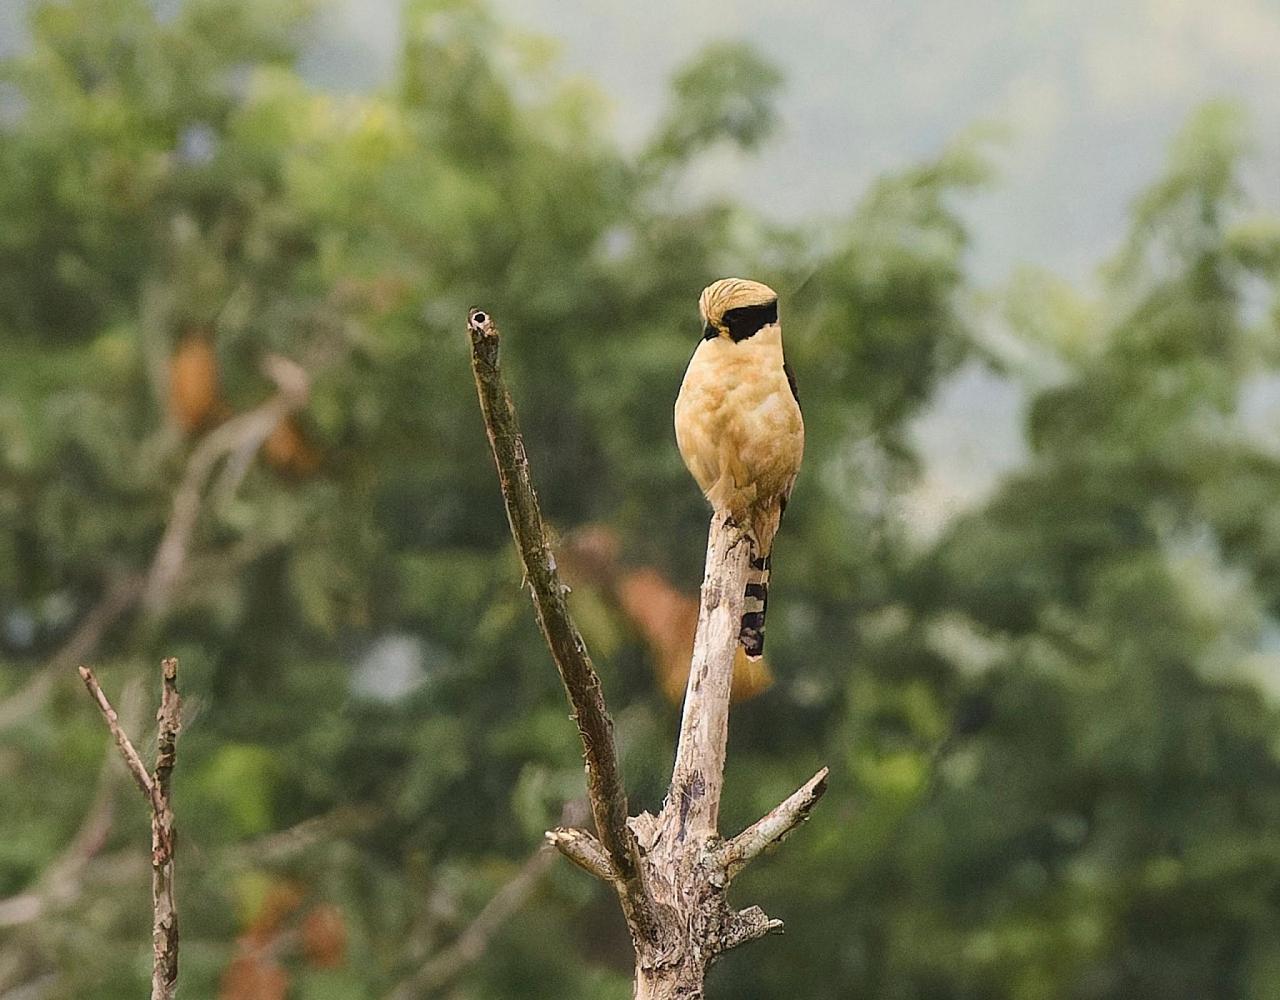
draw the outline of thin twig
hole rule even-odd
[[[790,832],[807,820],[811,811],[827,789],[828,768],[824,767],[803,786],[750,827],[718,848],[712,856],[723,868],[730,879],[764,851],[781,843]]]
[[[626,824],[628,805],[615,747],[612,722],[605,705],[601,683],[565,602],[566,589],[557,573],[530,473],[516,415],[499,367],[500,334],[491,316],[473,308],[468,317],[472,368],[489,441],[496,462],[509,523],[532,594],[537,618],[559,671],[584,747],[589,798],[599,838],[618,876],[615,884],[630,929],[642,938],[651,939],[657,932],[652,902],[646,890],[636,844]]]
[[[78,668],[80,676],[91,696],[100,710],[132,778],[149,802],[153,801],[154,782],[128,736],[120,725],[119,718],[90,668],[82,665]]]
[[[181,701],[176,688],[177,659],[169,658],[162,662],[162,696],[157,718],[158,723],[156,768],[154,774],[148,773],[132,743],[120,724],[118,716],[91,670],[81,665],[79,672],[91,697],[100,710],[132,777],[148,800],[151,809],[153,924],[153,955],[152,1000],[173,1000],[177,986],[179,944],[177,911],[174,893],[174,819],[170,799],[171,774],[176,760],[176,743],[181,723]]]

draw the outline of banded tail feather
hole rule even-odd
[[[748,658],[757,659],[763,655],[765,638],[765,624],[772,553],[752,558],[745,587],[744,610],[741,620],[739,638],[741,647]]]

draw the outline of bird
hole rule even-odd
[[[697,302],[704,331],[687,368],[675,403],[674,420],[677,446],[687,468],[716,513],[726,515],[751,543],[751,554],[736,656],[750,662],[762,657],[773,540],[797,478],[804,450],[804,426],[795,377],[784,357],[776,291],[763,283],[743,278],[723,278],[705,287]]]

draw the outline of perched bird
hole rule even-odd
[[[682,458],[716,512],[724,512],[745,532],[753,548],[740,633],[740,654],[752,661],[762,655],[772,545],[779,521],[795,482],[803,454],[804,428],[794,376],[784,359],[776,293],[766,285],[751,280],[726,278],[707,286],[698,302],[705,333],[689,364],[675,406],[675,433]]]

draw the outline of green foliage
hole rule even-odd
[[[975,351],[959,199],[987,176],[975,138],[874,183],[859,203],[817,228],[781,229],[730,203],[687,204],[671,195],[685,170],[722,143],[754,150],[774,128],[778,72],[740,44],[716,44],[675,77],[671,108],[642,152],[627,157],[606,138],[592,95],[520,69],[521,48],[477,2],[417,0],[406,6],[400,71],[385,92],[355,96],[320,92],[297,72],[306,5],[193,0],[160,17],[142,0],[69,1],[34,8],[31,50],[2,68],[18,99],[0,138],[0,697],[19,691],[119,577],[145,573],[171,516],[175,488],[208,428],[271,397],[263,359],[278,352],[308,367],[312,383],[289,462],[271,445],[238,476],[214,470],[181,579],[157,609],[133,609],[107,630],[94,659],[112,693],[176,653],[190,710],[175,781],[182,841],[183,993],[214,997],[245,933],[277,933],[294,997],[381,997],[427,955],[448,944],[515,871],[581,784],[580,750],[521,588],[467,368],[462,320],[473,301],[494,310],[545,510],[563,531],[603,520],[619,531],[627,565],[654,565],[692,591],[700,573],[706,513],[673,448],[669,408],[697,335],[696,291],[723,273],[754,274],[778,286],[808,429],[806,466],[779,545],[770,628],[775,690],[735,710],[724,826],[746,825],[827,762],[833,786],[812,824],[735,890],[787,920],[790,933],[723,962],[712,996],[833,998],[1266,997],[1277,990],[1280,785],[1275,710],[1253,682],[1272,663],[1280,596],[1280,468],[1240,418],[1243,395],[1275,376],[1275,315],[1255,308],[1280,267],[1277,226],[1251,215],[1236,178],[1244,131],[1227,108],[1206,109],[1176,146],[1169,172],[1135,207],[1132,233],[1095,298],[1047,275],[1023,271],[1000,303],[1012,334],[1048,363],[1029,387],[1030,461],[931,543],[913,537],[901,503],[918,475],[911,423]],[[0,988],[39,978],[54,996],[135,997],[147,979],[145,819],[121,783],[116,825],[80,889],[0,944]],[[100,722],[70,677],[0,736],[0,897],[26,891],[62,853],[89,807],[104,745]],[[626,934],[609,896],[561,865],[450,994],[477,997],[629,996]],[[574,605],[601,661],[636,807],[658,805],[678,718],[654,685],[640,639],[607,601],[583,588]],[[211,349],[217,380],[201,429],[184,431],[177,353],[193,339]],[[288,942],[317,905],[342,913],[346,959],[331,968]]]
[[[718,142],[728,141],[745,150],[757,149],[777,125],[773,102],[783,78],[747,44],[722,42],[710,46],[690,65],[677,74],[672,85],[675,101],[667,121],[655,140],[650,154],[658,163],[681,162]]]

